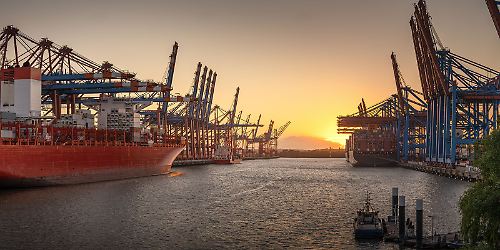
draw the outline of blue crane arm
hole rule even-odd
[[[206,91],[205,88],[208,67],[206,65],[203,69],[203,72],[201,78],[199,92],[197,97],[198,102],[196,106],[195,113],[195,118],[198,119],[200,118],[202,110],[202,105],[204,93]]]
[[[191,97],[196,98],[197,94],[199,81],[201,70],[202,64],[199,62],[197,66],[197,71],[196,69],[194,80],[192,93]],[[193,104],[191,104],[189,108],[189,116],[192,117],[194,116],[194,108],[195,108]]]

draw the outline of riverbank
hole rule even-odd
[[[280,157],[289,158],[345,158],[345,150],[343,149],[327,149],[305,150],[298,150],[288,149],[284,149],[278,152]]]

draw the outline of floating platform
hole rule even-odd
[[[422,239],[422,249],[452,249],[459,248],[463,246],[462,240],[458,231],[454,233],[440,234],[433,236],[427,236]],[[399,240],[397,224],[391,223],[387,223],[387,232],[384,238],[384,242],[391,242],[398,243],[407,247],[416,248],[417,244],[415,238],[406,239],[402,242]]]
[[[257,156],[253,157],[244,157],[243,160],[254,160],[269,159],[276,159],[281,157],[279,156]]]
[[[187,166],[200,165],[213,164],[215,160],[211,159],[192,159],[190,160],[176,160],[174,161],[172,166],[176,167],[177,166]]]
[[[186,160],[184,159],[180,160],[180,159],[174,161],[172,166],[176,167],[181,166],[188,166],[201,165],[214,164],[216,163],[214,159],[190,159]],[[267,156],[263,157],[246,157],[242,160],[255,160],[270,159],[274,159],[281,158],[278,156]]]

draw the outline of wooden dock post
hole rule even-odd
[[[417,249],[418,249],[422,248],[423,232],[423,200],[421,199],[417,199],[416,202],[416,241]]]
[[[397,221],[398,211],[398,189],[397,187],[393,187],[392,190],[392,216],[395,223]]]
[[[399,238],[399,242],[402,243],[404,242],[405,238],[405,233],[406,229],[405,224],[405,196],[399,196]]]

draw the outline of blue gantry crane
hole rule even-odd
[[[426,161],[447,166],[470,162],[473,143],[487,135],[494,129],[498,129],[498,112],[500,97],[499,83],[500,75],[498,71],[452,52],[443,46],[430,20],[425,1],[421,0],[415,6],[415,11],[410,23],[422,88],[427,107],[426,142]]]
[[[216,142],[221,140],[217,130],[238,127],[233,130],[237,133],[246,133],[246,128],[262,126],[249,123],[249,119],[243,123],[240,118],[235,121],[236,106],[229,111],[224,121],[215,121],[210,117],[214,115],[213,102],[217,76],[215,71],[199,63],[196,68],[192,90],[186,96],[171,95],[177,56],[179,46],[176,41],[173,45],[169,63],[162,78],[163,82],[146,81],[136,78],[136,74],[116,67],[110,62],[97,63],[83,56],[67,46],[58,45],[47,38],[36,40],[25,34],[13,26],[6,26],[0,34],[0,69],[4,70],[8,78],[9,69],[26,66],[40,68],[42,85],[41,91],[43,110],[41,119],[56,123],[63,116],[75,114],[75,110],[93,110],[92,115],[98,115],[104,98],[112,99],[134,105],[135,112],[139,114],[144,128],[151,130],[158,134],[167,134],[168,136],[183,137],[187,139],[186,149],[178,158],[191,161],[209,162],[213,156]]]
[[[425,131],[427,115],[426,111],[427,106],[422,93],[412,88],[406,84],[399,68],[395,53],[393,51],[391,58],[397,92],[398,110],[396,114],[397,118],[396,132],[396,137],[397,159],[407,163],[408,160],[419,161],[423,160],[425,145]]]

